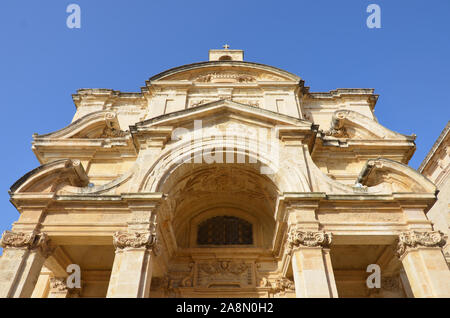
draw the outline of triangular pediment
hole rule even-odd
[[[160,127],[164,126],[183,127],[189,127],[193,124],[194,120],[201,120],[205,122],[213,122],[218,123],[224,120],[234,120],[246,122],[250,125],[254,125],[268,128],[278,126],[293,126],[307,130],[311,130],[313,123],[293,117],[229,100],[219,100],[188,109],[172,113],[167,114],[137,123],[131,127],[131,131],[137,131],[149,127]]]
[[[283,140],[306,140],[306,142],[311,148],[316,132],[316,127],[310,122],[297,118],[228,100],[218,100],[193,108],[183,110],[163,115],[137,123],[129,127],[136,145],[149,139],[157,140],[164,144],[172,139],[174,132],[181,129],[185,133],[193,133],[200,129],[213,134],[216,129],[222,133],[226,133],[231,131],[238,136],[247,137],[257,134],[257,129],[264,129],[270,131],[270,135]]]

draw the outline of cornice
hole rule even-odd
[[[450,129],[450,122],[449,120],[447,124],[444,128],[439,136],[426,156],[422,162],[417,170],[422,174],[424,170],[436,152],[440,147],[442,143],[445,139],[449,133]]]

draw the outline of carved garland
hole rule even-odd
[[[322,231],[303,231],[297,228],[293,228],[289,231],[287,240],[288,246],[288,253],[290,253],[293,248],[300,247],[322,247],[326,248],[330,246],[332,241],[332,234]]]
[[[148,248],[152,248],[157,247],[157,238],[155,234],[148,232],[144,232],[140,233],[136,232],[135,233],[119,232],[115,232],[113,236],[113,242],[116,249],[135,248],[139,248],[143,247]]]
[[[411,231],[400,233],[397,248],[397,254],[400,258],[405,255],[407,251],[413,248],[420,247],[443,247],[446,243],[446,236],[440,231],[429,231],[427,232]]]
[[[19,232],[5,231],[2,236],[0,243],[1,247],[6,248],[25,248],[31,250],[38,249],[46,258],[52,251],[49,245],[49,241],[48,237],[46,233],[38,233],[34,231],[26,233],[24,232]]]

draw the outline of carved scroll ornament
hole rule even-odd
[[[149,232],[137,233],[138,232],[133,233],[123,232],[115,232],[113,238],[113,242],[116,249],[135,248],[142,248],[140,247],[151,248],[156,247],[157,241],[156,235]]]
[[[46,233],[38,233],[34,231],[30,232],[19,232],[5,231],[2,236],[0,243],[1,247],[6,248],[25,248],[30,250],[39,249],[42,254],[46,257],[51,253],[51,249],[49,245],[49,241],[48,237]]]
[[[302,231],[301,229],[293,228],[288,232],[288,252],[290,253],[293,248],[300,247],[328,247],[331,245],[332,237],[331,233],[329,233],[322,231]]]
[[[409,250],[413,248],[420,247],[443,247],[446,243],[446,238],[444,234],[440,231],[429,231],[427,232],[411,231],[400,233],[397,248],[397,256],[401,257]]]

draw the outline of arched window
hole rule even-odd
[[[252,224],[240,218],[231,216],[216,216],[201,222],[198,227],[197,240],[197,245],[248,245],[253,244],[253,233]]]

